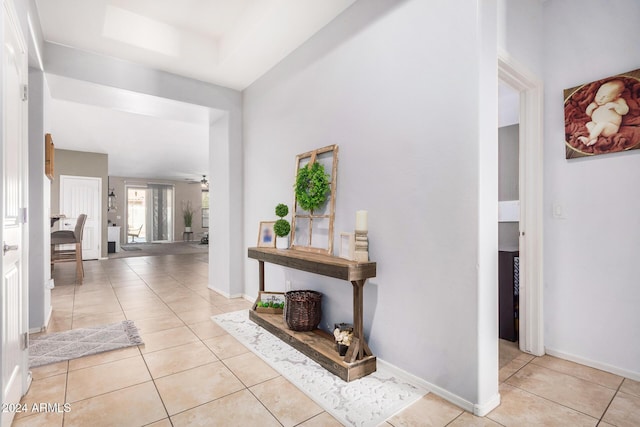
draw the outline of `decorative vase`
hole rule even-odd
[[[289,247],[289,236],[285,236],[283,237],[277,236],[276,239],[276,248],[279,249],[288,249]]]
[[[340,356],[345,356],[351,342],[351,338],[353,337],[353,325],[346,323],[335,323],[334,326],[334,336],[336,339],[336,349]],[[347,343],[339,342],[338,343],[338,339],[345,340]]]
[[[339,353],[340,356],[345,356],[348,350],[349,346],[347,346],[343,344],[337,344],[337,349]]]
[[[185,232],[191,232],[191,227],[186,227],[185,225]]]

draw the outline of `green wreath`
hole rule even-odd
[[[298,170],[295,187],[295,191],[297,203],[302,209],[309,211],[316,209],[325,203],[327,195],[330,191],[329,175],[326,173],[323,165],[317,162],[312,165],[304,167]]]

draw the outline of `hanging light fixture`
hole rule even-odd
[[[206,179],[206,175],[203,175],[203,177],[201,181],[200,180],[202,190],[208,190],[209,186],[208,180]]]
[[[116,200],[117,198],[114,192],[114,190],[112,187],[108,195],[108,209],[109,211],[114,210],[116,210]]]

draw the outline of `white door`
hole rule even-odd
[[[4,31],[3,62],[4,77],[2,89],[4,127],[2,149],[2,231],[3,249],[1,307],[2,313],[1,340],[1,370],[3,410],[1,416],[0,425],[9,426],[14,414],[7,405],[18,403],[28,386],[27,350],[23,339],[27,331],[28,296],[25,284],[28,283],[26,260],[27,227],[24,223],[26,218],[27,184],[27,142],[27,104],[23,97],[23,88],[27,81],[27,67],[26,48],[12,4],[9,0],[3,0],[2,19]]]
[[[101,235],[102,225],[101,216],[102,206],[101,202],[102,198],[102,182],[101,178],[60,175],[60,211],[67,217],[60,221],[60,229],[73,230],[79,215],[85,213],[87,216],[83,234],[83,259],[99,259],[101,255]]]

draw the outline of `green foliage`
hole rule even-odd
[[[284,308],[284,302],[280,303],[271,301],[268,302],[264,301],[259,301],[257,304],[258,307],[270,308],[274,308],[276,309],[280,308]]]
[[[275,214],[279,217],[281,218],[287,215],[289,211],[289,209],[287,205],[281,203],[277,205],[275,209]]]
[[[281,218],[281,219],[277,220],[274,225],[274,233],[279,237],[284,237],[288,235],[290,231],[290,224],[287,220]]]
[[[194,213],[194,209],[193,209],[190,201],[188,201],[183,207],[182,211],[185,227],[191,227],[192,225]]]
[[[286,216],[288,214],[289,210],[287,205],[281,203],[276,206],[275,211],[276,215],[281,218],[275,222],[274,227],[274,233],[279,237],[284,237],[288,235],[290,231],[291,227],[289,222],[282,217]]]
[[[326,172],[322,164],[316,162],[312,165],[308,165],[298,170],[295,187],[296,200],[299,206],[303,209],[309,211],[316,209],[324,204],[330,191],[329,176]]]

